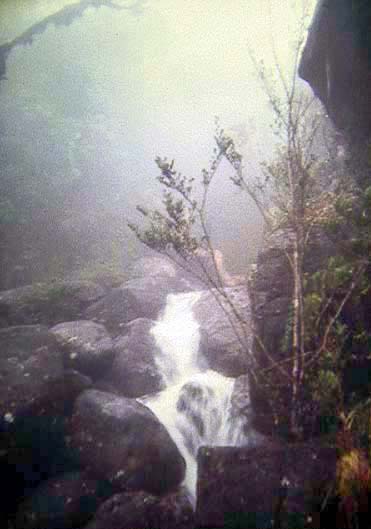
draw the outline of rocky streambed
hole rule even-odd
[[[71,281],[49,287],[31,286],[0,293],[0,378],[1,477],[4,484],[1,505],[3,519],[17,529],[111,528],[120,529],[153,529],[209,527],[223,527],[252,513],[273,512],[278,490],[290,498],[289,510],[304,512],[309,520],[319,500],[314,492],[320,475],[322,487],[332,476],[335,466],[329,463],[334,454],[318,446],[284,447],[260,436],[259,443],[251,443],[251,410],[247,372],[249,359],[238,343],[211,291],[203,291],[169,261],[156,257],[147,257],[138,262],[130,279],[119,287],[106,289],[92,283]],[[168,295],[196,292],[191,309],[197,334],[197,346],[186,359],[187,348],[179,349],[174,335],[165,349],[153,330],[165,324]],[[172,427],[159,412],[160,396],[181,382],[175,402],[176,420]],[[250,308],[247,287],[241,286],[227,287],[248,320]],[[197,479],[197,488],[192,499],[186,469],[194,466],[193,488]],[[311,460],[309,475],[298,463]],[[171,363],[172,345],[179,364]],[[187,330],[191,321],[185,318],[180,327]],[[174,434],[175,428],[183,438],[183,445]],[[232,447],[211,447],[215,444],[239,445]],[[185,380],[187,366],[189,378]]]

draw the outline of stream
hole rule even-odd
[[[203,445],[214,446],[237,446],[249,443],[244,430],[246,420],[234,413],[231,401],[235,379],[224,376],[209,368],[199,352],[200,335],[199,326],[191,309],[201,295],[201,291],[182,294],[170,294],[167,299],[167,305],[162,316],[151,329],[161,353],[156,357],[156,362],[165,384],[165,389],[155,395],[142,400],[156,415],[167,429],[186,461],[187,467],[184,483],[194,503],[196,496],[197,466],[196,458],[199,447]]]

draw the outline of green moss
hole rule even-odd
[[[122,270],[122,266],[120,266],[114,262],[109,263],[91,263],[84,267],[79,273],[77,277],[77,280],[93,282],[108,287],[116,287],[120,285],[128,279],[127,274]]]
[[[31,287],[25,294],[23,298],[23,303],[28,304],[34,302],[39,302],[54,303],[59,302],[64,299],[66,295],[76,292],[77,287],[73,285],[68,285],[67,283],[60,281],[53,281],[49,283],[34,283]]]

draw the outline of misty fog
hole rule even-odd
[[[0,77],[0,136],[1,182],[0,209],[2,289],[65,275],[76,277],[82,273],[120,267],[124,274],[132,259],[143,251],[126,226],[128,220],[138,220],[134,205],[140,203],[150,207],[159,204],[161,188],[156,179],[158,170],[153,161],[157,155],[175,159],[179,171],[197,178],[208,163],[213,150],[214,118],[218,115],[222,126],[232,132],[240,144],[247,173],[259,170],[259,163],[272,157],[275,140],[270,127],[274,116],[249,58],[248,47],[274,71],[275,52],[283,70],[288,76],[292,69],[293,54],[303,2],[286,0],[117,0],[113,1],[83,0],[5,0],[0,5]],[[217,247],[223,251],[227,267],[234,272],[244,272],[248,263],[254,259],[261,236],[262,222],[254,205],[231,184],[227,165],[222,165],[210,194],[208,223]]]

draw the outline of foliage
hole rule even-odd
[[[360,527],[362,513],[368,513],[368,499],[371,493],[371,470],[369,462],[362,451],[354,447],[340,455],[337,465],[337,492],[340,498],[339,510],[343,515],[346,521],[346,526],[350,529]]]

